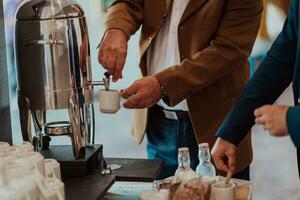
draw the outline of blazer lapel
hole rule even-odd
[[[199,9],[208,1],[210,0],[190,0],[190,1],[187,6],[185,10],[181,19],[180,24],[184,22],[186,20]]]

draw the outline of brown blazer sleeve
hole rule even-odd
[[[143,0],[116,0],[111,6],[108,10],[107,19],[105,24],[105,28],[106,30],[114,28],[119,29],[125,32],[127,36],[128,39],[138,30],[141,24],[143,17]]]
[[[222,77],[234,70],[245,65],[250,54],[259,28],[262,10],[263,8],[261,0],[227,0],[224,10],[224,13],[217,32],[214,38],[208,47],[188,58],[184,59],[180,65],[173,66],[155,75],[167,93],[167,98],[163,98],[169,106],[175,106],[190,95],[201,90]],[[176,89],[174,89],[174,83],[181,83],[176,85]]]

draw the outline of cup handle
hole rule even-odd
[[[123,104],[128,100],[126,99],[121,96],[120,99],[120,108],[124,108]]]

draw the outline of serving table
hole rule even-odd
[[[153,182],[163,166],[163,161],[161,160],[133,159],[125,158],[106,158],[105,160],[109,166],[116,165],[120,166],[120,168],[112,171],[112,174],[108,175],[101,175],[100,170],[96,170],[91,174],[86,177],[76,177],[64,179],[66,190],[66,199],[77,200],[83,199],[88,200],[104,199],[105,200],[138,200],[141,192],[149,191],[153,191]],[[240,194],[238,200],[251,200],[252,187],[250,182],[241,180],[233,179],[232,181],[239,186],[243,186],[245,185],[249,188],[246,192],[242,191],[236,191]],[[218,177],[219,181],[223,181],[224,177]]]

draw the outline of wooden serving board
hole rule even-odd
[[[243,180],[237,179],[231,179],[231,183],[232,182],[237,185],[236,192],[236,200],[252,200],[252,186],[251,182]],[[140,194],[140,198],[144,200],[150,199],[154,199],[151,197],[157,193],[157,192],[150,191],[146,191]],[[223,182],[225,181],[225,177],[219,176],[217,176],[216,182]],[[166,179],[164,180],[172,181],[174,180],[174,176],[173,176]]]

